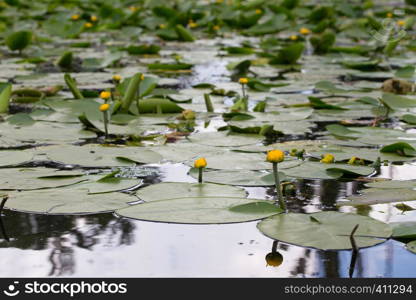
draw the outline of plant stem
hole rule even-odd
[[[7,196],[3,196],[2,203],[1,201],[0,208],[0,217],[1,217],[5,204],[7,201],[9,197]]]
[[[358,255],[359,248],[357,247],[354,235],[359,226],[359,224],[357,224],[353,229],[350,235],[350,240],[352,248],[352,255],[350,263],[349,272],[349,277],[352,278],[354,271]]]
[[[245,94],[245,84],[242,84],[242,93],[244,99],[246,95]]]
[[[281,186],[278,171],[278,163],[273,163],[273,171],[275,182],[276,192],[277,190],[278,195],[278,199],[280,208],[286,211],[286,205],[283,196],[281,188]]]
[[[199,168],[198,171],[199,171],[198,180],[199,183],[203,183],[202,182],[203,175],[202,177],[203,173],[203,168]]]
[[[103,112],[104,122],[105,138],[108,139],[108,115],[107,111],[105,111]]]
[[[204,98],[207,111],[208,112],[214,112],[214,110],[212,102],[210,98],[209,94],[204,94]]]

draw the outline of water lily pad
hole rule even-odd
[[[363,191],[362,195],[352,196],[346,198],[351,201],[343,202],[338,203],[341,206],[347,206],[370,205],[386,203],[400,202],[416,200],[416,190],[406,189],[405,188],[387,189],[371,188]]]
[[[14,151],[9,151],[3,150],[5,151],[0,151],[0,166],[8,166],[22,163],[31,160],[33,156],[34,155],[29,152],[21,151],[18,150]]]
[[[135,205],[125,208],[117,210],[115,214],[125,217],[148,221],[194,224],[221,224],[251,221],[261,219],[282,212],[277,206],[272,207],[268,205],[267,209],[259,211],[254,205],[245,209],[235,211],[234,207],[246,204],[256,204],[260,205],[264,208],[264,203],[273,203],[265,200],[227,197],[226,197],[184,197],[180,198],[158,201]]]
[[[392,228],[393,232],[392,237],[395,239],[401,240],[405,240],[416,239],[416,222],[401,222],[397,223],[389,223]]]
[[[409,189],[416,188],[416,181],[414,180],[380,180],[382,181],[377,181],[364,184],[368,187],[382,189]]]
[[[349,236],[354,227],[359,224],[358,229],[354,235],[357,246],[361,248],[366,247],[373,246],[381,243],[391,236],[392,232],[391,228],[386,224],[369,217],[351,214],[329,211],[310,214],[302,214],[292,213],[276,215],[268,218],[260,222],[257,226],[262,233],[269,237],[286,243],[293,244],[305,247],[310,247],[325,250],[333,250],[350,249],[352,248]]]
[[[247,145],[256,144],[262,141],[263,137],[259,135],[241,134],[236,134],[225,132],[203,132],[199,133],[193,134],[187,138],[192,142],[204,145],[212,146],[225,147],[242,146]]]
[[[77,171],[61,171],[56,169],[40,168],[9,168],[5,169],[0,169],[0,188],[3,190],[31,190],[47,188],[51,188],[70,185],[87,180],[83,172]]]
[[[203,178],[204,182],[211,182],[221,184],[233,185],[244,186],[273,186],[275,183],[273,174],[268,172],[264,172],[247,170],[220,170],[216,171],[204,171]],[[193,168],[189,171],[189,175],[195,178],[198,178],[198,170]],[[279,171],[279,177],[282,182],[285,178],[285,174]]]
[[[261,153],[248,153],[232,151],[218,154],[206,155],[205,157],[208,163],[207,168],[211,169],[222,170],[269,170],[272,168],[272,164],[264,160],[266,159],[265,155]],[[292,168],[302,164],[302,161],[297,160],[289,158],[279,164],[279,168],[283,173],[285,169]],[[194,164],[191,162],[186,163],[191,166]]]
[[[142,147],[132,147],[104,146],[89,144],[82,146],[63,145],[39,148],[39,153],[44,153],[50,160],[68,164],[72,164],[93,167],[109,167],[131,165],[137,163],[156,163],[162,160],[162,157],[157,153]]]
[[[127,203],[137,200],[135,197],[122,193],[89,194],[88,189],[76,188],[67,189],[55,189],[15,192],[9,193],[9,199],[6,203],[6,208],[25,212],[55,214],[84,214],[108,212],[127,206]]]
[[[235,187],[210,183],[191,183],[169,182],[162,182],[162,183],[151,185],[138,190],[136,194],[139,198],[147,202],[157,201],[183,197],[245,197],[246,193],[243,189]]]
[[[410,242],[406,244],[406,249],[416,254],[416,240],[411,242]]]
[[[307,161],[295,167],[286,169],[282,171],[286,176],[300,178],[306,178],[329,179],[336,179],[345,176],[359,177],[360,176],[367,176],[374,172],[373,168],[365,166],[359,166],[344,164],[328,164],[317,162],[313,162]]]

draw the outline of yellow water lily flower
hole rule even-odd
[[[298,37],[297,35],[291,35],[290,38],[290,40],[295,41],[299,38]]]
[[[270,252],[272,253],[268,253],[265,258],[266,260],[267,266],[277,267],[281,265],[283,261],[283,256],[278,252]]]
[[[199,25],[191,20],[188,22],[188,26],[191,28],[195,28]]]
[[[279,163],[283,161],[285,157],[285,155],[283,151],[281,150],[271,150],[267,152],[266,160],[269,162],[274,163]]]
[[[348,162],[348,164],[352,165],[356,164],[355,163],[359,158],[355,156],[352,156]]]
[[[144,74],[141,74],[140,79],[142,82],[145,78]]]
[[[220,26],[218,25],[216,25],[211,28],[215,31],[216,31],[220,30]]]
[[[79,14],[75,14],[71,16],[71,20],[75,20],[73,21],[78,20],[80,19],[80,15]]]
[[[98,17],[94,15],[93,14],[90,18],[90,19],[92,22],[96,22],[98,19]]]
[[[159,28],[162,29],[166,28],[166,25],[164,24],[159,24]]]
[[[120,75],[116,74],[117,75],[113,75],[112,78],[114,81],[119,82],[121,81],[122,77]]]
[[[248,78],[242,77],[244,78],[239,78],[239,83],[242,84],[247,84],[248,82]]]
[[[132,12],[136,12],[138,9],[138,7],[134,6],[129,6],[129,10]]]
[[[197,169],[204,168],[207,166],[207,162],[205,158],[201,157],[203,158],[197,158],[199,159],[195,160],[194,164],[194,168],[199,168]]]
[[[99,109],[102,113],[103,112],[107,111],[110,107],[110,105],[106,103],[105,104],[101,104],[99,107]]]
[[[319,161],[322,163],[328,163],[326,164],[333,163],[335,159],[335,157],[331,154],[324,154],[322,159]]]
[[[93,27],[93,24],[89,22],[88,22],[84,24],[84,27],[89,28]]]
[[[387,18],[392,18],[393,16],[394,15],[390,12],[389,11],[386,15]]]
[[[398,26],[402,27],[407,23],[403,20],[398,20],[397,23]]]
[[[111,96],[111,92],[107,91],[102,91],[100,94],[100,98],[106,100],[110,98]]]
[[[299,33],[303,35],[308,35],[312,32],[307,28],[303,27],[301,29],[300,27]]]
[[[196,115],[194,111],[190,109],[186,109],[182,111],[182,118],[186,120],[194,120],[196,117]]]
[[[260,9],[256,9],[255,12],[257,14],[261,14],[262,12],[262,10]]]

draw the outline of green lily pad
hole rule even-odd
[[[416,181],[414,180],[384,180],[380,181],[377,181],[364,184],[368,187],[382,189],[409,189],[416,188]]]
[[[33,158],[33,154],[29,152],[21,151],[17,150],[15,151],[11,151],[3,150],[1,151],[0,152],[0,166],[7,166],[14,165],[29,161]]]
[[[70,185],[87,180],[83,172],[77,171],[61,171],[56,169],[40,168],[8,168],[6,169],[0,169],[0,188],[3,190],[31,190],[57,187]]]
[[[257,204],[264,208],[264,203],[273,203],[265,200],[227,197],[226,197],[184,197],[180,198],[158,201],[135,205],[115,211],[117,215],[130,218],[149,221],[191,224],[221,224],[251,221],[261,219],[282,212],[277,206],[272,207],[268,206],[267,209],[260,210],[254,205],[245,209],[232,209],[237,206],[247,204]]]
[[[136,196],[145,201],[148,202],[171,199],[173,198],[188,197],[245,197],[246,193],[243,189],[235,187],[210,183],[201,183],[203,184],[195,183],[167,182],[162,182],[162,183],[151,185],[141,189],[136,192]]]
[[[262,233],[269,237],[286,243],[293,244],[305,247],[310,247],[325,250],[339,250],[352,248],[349,236],[354,227],[359,223],[359,227],[354,236],[357,245],[359,248],[373,246],[382,243],[391,236],[392,232],[391,228],[386,224],[369,217],[351,214],[329,211],[310,214],[302,214],[292,213],[276,215],[268,218],[260,222],[257,226]]]
[[[63,145],[39,148],[39,153],[44,153],[51,160],[67,164],[71,164],[92,167],[109,167],[131,165],[138,163],[159,163],[163,158],[157,153],[142,147],[133,147],[103,146],[91,144],[86,145],[82,146]]]
[[[275,185],[274,177],[273,173],[256,171],[246,170],[219,170],[217,171],[204,171],[203,178],[204,182],[210,182],[214,183],[230,185],[247,186],[271,186]],[[198,178],[198,169],[192,168],[189,173],[189,175],[195,178]],[[279,171],[279,177],[282,182],[285,178],[285,174]]]
[[[416,241],[413,241],[406,244],[406,249],[416,254]]]
[[[196,133],[189,136],[188,139],[192,142],[204,145],[222,147],[228,147],[250,145],[260,143],[263,139],[263,137],[259,135],[249,134],[236,134],[225,132],[199,132],[201,133]]]
[[[135,197],[122,193],[111,193],[89,194],[87,189],[77,188],[67,189],[62,189],[27,191],[9,193],[9,199],[6,203],[6,208],[23,212],[53,214],[85,214],[109,212],[127,206],[127,203],[137,200]]]
[[[307,161],[295,167],[286,169],[282,171],[286,176],[300,178],[332,179],[336,179],[345,176],[359,177],[360,176],[367,176],[374,172],[373,168],[365,166],[359,166],[346,164],[342,164],[334,163],[330,164],[315,162]]]
[[[363,191],[362,195],[352,196],[346,198],[351,201],[341,202],[337,205],[342,206],[349,206],[370,205],[388,203],[409,201],[416,200],[416,190],[406,189],[402,188],[388,189],[371,188]]]
[[[222,170],[269,170],[272,168],[272,164],[264,160],[267,158],[264,154],[260,153],[248,153],[232,151],[227,152],[218,154],[206,155],[205,158],[208,164],[207,168],[211,169]],[[289,158],[279,164],[279,170],[285,173],[285,169],[293,168],[302,164],[302,161]],[[193,163],[189,162],[188,161],[187,165],[193,166]]]
[[[391,227],[393,231],[392,237],[395,239],[401,240],[405,240],[416,239],[416,222],[399,222],[397,223],[391,223],[389,224]]]

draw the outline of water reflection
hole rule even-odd
[[[34,250],[39,251],[46,250],[49,252],[48,259],[50,266],[50,271],[44,275],[53,276],[69,276],[76,273],[76,254],[73,248],[84,249],[93,251],[94,247],[99,244],[109,247],[116,247],[124,245],[130,245],[134,243],[134,237],[133,232],[135,228],[134,224],[130,221],[126,219],[119,219],[115,218],[110,214],[106,214],[82,216],[71,216],[63,215],[59,216],[27,214],[10,211],[5,211],[3,217],[0,217],[0,223],[4,238],[0,243],[0,248],[15,248],[23,250]]]
[[[274,241],[261,234],[256,227],[257,222],[221,225],[189,225],[156,223],[116,218],[111,214],[105,214],[82,216],[59,216],[27,214],[9,211],[5,211],[0,223],[2,230],[2,238],[0,242],[0,264],[7,267],[0,268],[0,277],[37,276],[170,277],[358,277],[415,277],[416,261],[413,254],[405,250],[403,243],[391,240],[373,247],[361,249],[354,258],[351,250],[335,251],[323,251],[305,248]],[[294,196],[289,197],[288,206],[292,212],[308,213],[321,210],[336,210],[336,201],[355,193],[360,187],[359,183],[350,181],[318,180],[300,180],[296,182]],[[191,181],[182,164],[165,164],[158,167],[163,176],[156,178],[151,178],[148,183],[155,181]],[[388,221],[394,219],[397,214],[390,205],[376,205],[371,207],[341,208],[346,211],[356,209],[358,214],[367,215]],[[250,197],[265,197],[271,199],[275,197],[275,189],[256,187],[247,189]],[[414,217],[414,212],[407,212],[399,218]],[[269,266],[265,267],[265,259]]]

